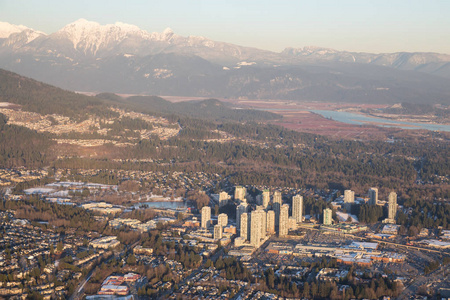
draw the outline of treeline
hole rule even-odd
[[[383,220],[384,214],[383,208],[384,207],[376,205],[364,204],[362,205],[353,205],[352,208],[352,214],[353,214],[357,215],[360,222],[373,224]]]
[[[76,181],[80,181],[94,183],[102,184],[115,185],[119,184],[119,179],[115,171],[109,171],[108,168],[101,168],[98,172],[97,174],[85,176],[77,175],[70,175],[71,180]]]
[[[327,202],[323,199],[322,198],[316,199],[315,198],[306,196],[304,199],[303,203],[304,207],[304,215],[308,214],[312,216],[322,215],[323,214],[323,210],[328,207]]]
[[[184,128],[179,132],[178,137],[181,139],[196,139],[200,140],[205,139],[217,139],[221,138],[221,135],[217,132],[212,131],[210,130],[200,129]]]
[[[174,260],[180,262],[185,270],[193,269],[199,267],[202,261],[202,257],[200,255],[199,249],[189,246],[180,244],[173,242],[163,242],[161,234],[159,230],[154,230],[147,233],[141,234],[140,244],[145,248],[152,248],[155,255],[166,255],[169,260]]]
[[[313,144],[319,136],[315,136],[311,134],[293,131],[280,126],[269,124],[264,124],[252,122],[247,122],[246,124],[234,123],[226,123],[218,125],[218,129],[240,138],[249,139],[259,141],[274,142],[289,146],[295,145],[301,143],[305,143],[309,145]]]
[[[270,165],[275,166],[294,168],[306,172],[316,172],[320,173],[333,172],[353,177],[357,176],[356,180],[360,180],[370,184],[370,177],[391,177],[405,181],[413,181],[417,175],[412,162],[404,157],[396,156],[386,156],[364,153],[365,147],[360,147],[363,149],[354,148],[349,151],[339,153],[339,148],[334,151],[328,151],[314,145],[310,148],[274,147],[264,147],[250,145],[244,142],[238,142],[220,143],[214,142],[188,141],[180,139],[173,139],[169,141],[143,141],[136,146],[134,152],[130,151],[130,158],[135,157],[158,159],[168,161],[175,159],[179,162],[188,162],[196,160],[208,161],[209,163],[220,162],[225,162],[231,165],[237,165],[242,162],[253,163],[260,166]],[[332,141],[328,148],[334,146]]]
[[[433,203],[428,201],[420,200],[414,200],[410,199],[402,203],[404,208],[408,213],[406,214],[401,211],[398,212],[397,217],[397,224],[417,228],[414,233],[416,234],[423,228],[436,228],[441,225],[443,228],[450,229],[450,204],[445,202],[437,202]]]
[[[124,116],[122,118],[114,120],[114,122],[110,124],[111,123],[106,123],[100,122],[101,128],[108,128],[107,137],[113,137],[120,136],[123,138],[139,138],[140,134],[134,131],[147,130],[153,130],[153,125],[141,119]]]
[[[95,130],[92,130],[92,132],[77,132],[73,131],[66,133],[56,134],[52,134],[50,135],[54,138],[63,139],[101,139],[112,140],[114,139],[110,136],[106,135],[106,136],[99,133]]]
[[[215,121],[227,121],[231,120],[240,122],[255,121],[263,121],[281,119],[280,115],[260,110],[242,109],[234,109],[228,105],[228,104],[215,99],[210,99],[199,101],[186,101],[175,103],[173,103],[162,98],[153,96],[134,96],[124,99],[123,102],[130,108],[141,112],[162,115],[167,115],[174,114],[185,117],[200,119]],[[107,96],[108,100],[114,97]]]
[[[48,135],[43,134],[39,134],[35,131],[23,127],[12,125],[7,125],[7,118],[2,114],[0,114],[0,167],[7,168],[23,166],[27,166],[32,168],[44,166],[54,159],[53,154],[49,151],[49,147],[55,144],[49,137]]]
[[[220,256],[213,265],[212,260],[208,260],[205,265],[206,267],[210,267],[214,266],[219,271],[219,275],[224,278],[228,280],[240,280],[248,282],[252,282],[253,277],[250,271],[239,261],[235,257],[229,256],[224,258]]]
[[[399,190],[407,199],[415,190],[422,189],[428,199],[449,197],[449,189],[434,190],[413,186],[417,176],[416,169],[420,170],[421,178],[437,183],[445,183],[448,177],[450,150],[445,143],[435,139],[417,141],[406,138],[395,143],[351,141],[347,140],[332,140],[325,137],[297,132],[273,125],[260,124],[255,122],[237,123],[221,123],[214,120],[202,120],[167,113],[169,120],[178,122],[182,129],[177,137],[167,140],[161,140],[156,137],[141,141],[137,145],[126,148],[114,148],[114,158],[123,158],[125,162],[118,162],[104,159],[97,160],[77,159],[58,160],[53,163],[54,167],[138,170],[153,171],[177,171],[188,172],[201,171],[221,174],[228,177],[230,182],[238,184],[300,187],[335,188],[342,190],[348,188],[354,189],[358,193],[365,193],[370,186],[376,186]],[[54,156],[48,149],[54,144],[48,137],[17,127],[9,126],[2,122],[5,130],[1,130],[0,163],[3,167],[24,165],[33,167],[46,165]],[[148,129],[152,126],[141,120],[124,118],[109,125],[114,138],[138,137],[133,130]],[[217,131],[222,131],[241,140],[227,143],[205,142],[201,140],[221,137]],[[213,100],[189,104],[196,106],[200,112],[203,108],[214,110],[225,105]],[[66,135],[75,138],[98,138],[96,134],[78,135],[74,133]],[[127,162],[127,160],[150,159],[155,163]],[[165,105],[167,101],[159,98],[158,105]],[[97,178],[103,184],[105,179],[111,183],[111,178]],[[149,99],[138,98],[144,102]]]
[[[153,126],[149,123],[141,119],[128,117],[127,116],[123,116],[122,118],[116,120],[111,124],[109,124],[101,123],[101,127],[104,128],[108,128],[119,131],[124,129],[125,128],[132,130],[152,130]]]
[[[58,168],[85,169],[134,170],[161,172],[165,173],[175,171],[187,173],[202,171],[213,174],[221,174],[223,178],[227,178],[232,185],[254,185],[283,186],[297,188],[312,188],[344,190],[350,188],[361,194],[365,194],[370,187],[375,186],[381,187],[380,193],[384,189],[383,193],[387,195],[388,190],[396,190],[400,199],[444,199],[450,197],[450,190],[444,186],[415,185],[414,181],[416,177],[413,170],[412,162],[405,160],[403,166],[397,164],[396,159],[384,161],[380,161],[386,168],[377,168],[378,175],[373,169],[364,175],[364,171],[370,169],[370,165],[362,163],[354,162],[348,159],[350,165],[356,166],[354,171],[344,175],[335,165],[327,166],[319,161],[319,156],[304,159],[317,162],[323,169],[301,169],[295,166],[278,166],[269,161],[245,159],[240,161],[230,158],[224,161],[219,159],[208,159],[201,148],[195,148],[191,146],[191,142],[185,142],[183,146],[166,148],[158,146],[159,142],[151,141],[142,141],[135,149],[136,153],[152,153],[151,158],[157,160],[153,162],[134,162],[130,160],[121,162],[104,159],[100,160],[90,159],[74,158],[55,161],[53,166]],[[402,170],[408,170],[409,176],[404,175],[397,178],[389,171],[395,169]],[[190,161],[186,159],[181,161],[179,159],[191,150],[197,159]],[[167,157],[167,153],[171,155],[166,159],[158,159],[158,157]],[[143,158],[138,154],[136,158]]]
[[[67,205],[61,205],[42,201],[32,196],[30,199],[21,201],[0,201],[0,211],[11,210],[15,210],[16,212],[15,217],[20,218],[27,219],[34,222],[48,222],[48,225],[44,224],[40,226],[49,226],[52,228],[55,227],[57,232],[62,232],[69,228],[77,228],[78,231],[87,232],[98,231],[106,226],[93,220],[93,214],[83,208]]]
[[[430,181],[437,184],[441,183],[448,182],[449,178],[450,162],[448,154],[450,154],[446,151],[443,151],[442,155],[434,156],[428,155],[423,159],[423,163],[422,167],[420,171],[420,176],[424,182]]]
[[[187,199],[195,204],[198,210],[199,210],[203,208],[201,207],[208,206],[210,202],[210,198],[203,192],[198,191],[200,190],[191,190],[187,192]]]
[[[122,214],[122,218],[127,218],[140,220],[142,222],[146,222],[154,218],[157,214],[153,209],[149,208],[147,209],[135,209],[131,211],[125,212]]]
[[[427,104],[413,103],[403,102],[400,107],[389,107],[382,110],[386,113],[398,114],[417,115],[422,115],[433,114],[440,117],[445,118],[450,118],[450,109],[442,109],[437,107],[433,105]]]
[[[54,179],[52,178],[43,178],[41,179],[36,179],[29,181],[20,182],[15,185],[13,189],[13,193],[16,194],[22,194],[24,190],[29,188],[45,185],[54,182]]]
[[[282,276],[276,276],[273,269],[270,268],[264,272],[259,283],[262,290],[273,293],[282,297],[294,298],[321,299],[376,299],[384,296],[397,297],[402,289],[394,282],[388,278],[377,275],[372,277],[367,274],[361,278],[356,277],[353,267],[350,269],[348,275],[337,282],[323,281],[318,280],[301,282],[295,281],[292,277]],[[340,291],[337,284],[348,285],[344,290]]]

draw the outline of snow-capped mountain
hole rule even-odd
[[[302,48],[287,48],[281,52],[286,56],[299,58],[310,61],[324,61],[347,62],[354,62],[359,63],[380,65],[402,69],[406,69],[413,70],[418,67],[422,68],[428,64],[439,64],[442,66],[449,62],[450,62],[450,55],[435,53],[409,53],[405,52],[376,54],[370,53],[362,53],[342,51],[331,49],[316,47],[306,47]]]
[[[120,22],[113,24],[101,25],[95,22],[94,22],[81,19],[67,25],[51,36],[51,38],[58,39],[68,39],[73,45],[74,49],[78,50],[86,54],[91,54],[95,55],[100,51],[114,48],[128,40],[133,40],[138,43],[142,43],[146,41],[164,41],[168,42],[174,35],[173,31],[168,28],[160,34],[158,33],[149,33],[141,29],[136,26]]]
[[[395,53],[379,54],[348,52],[319,47],[287,48],[280,53],[221,42],[198,36],[180,36],[168,28],[162,32],[148,32],[136,26],[119,22],[105,25],[83,19],[79,19],[48,35],[21,25],[17,26],[0,21],[0,67],[67,89],[83,91],[104,91],[124,93],[139,93],[193,96],[328,100],[349,101],[382,101],[386,102],[417,101],[424,99],[440,103],[449,102],[450,96],[446,89],[450,75],[450,55],[431,53]],[[405,73],[394,69],[412,71]],[[421,91],[429,91],[426,95]],[[441,77],[425,74],[430,73]]]
[[[8,38],[11,34],[20,32],[29,28],[23,25],[15,25],[5,22],[0,22],[0,39],[4,38]]]
[[[104,25],[84,19],[80,19],[65,26],[58,31],[49,35],[33,30],[22,25],[14,25],[4,22],[0,22],[0,40],[0,51],[5,47],[15,52],[44,55],[57,55],[81,60],[83,56],[99,58],[125,54],[141,56],[154,55],[160,53],[175,53],[185,55],[196,55],[212,62],[230,67],[242,61],[252,61],[264,65],[287,65],[328,61],[339,62],[351,62],[380,65],[403,69],[420,69],[427,72],[432,72],[438,70],[450,61],[450,55],[431,53],[396,53],[378,54],[349,52],[310,46],[302,48],[287,48],[279,53],[215,41],[199,36],[192,36],[184,37],[176,34],[169,28],[160,33],[156,32],[150,33],[134,25],[119,22]]]
[[[175,34],[169,27],[160,33],[156,32],[150,33],[136,26],[119,22],[114,24],[100,25],[99,23],[80,19],[63,27],[58,31],[49,35],[41,34],[32,39],[27,43],[10,38],[0,43],[0,49],[6,47],[22,53],[26,52],[41,55],[45,55],[57,53],[63,56],[72,58],[84,56],[104,57],[112,55],[127,54],[143,56],[161,53],[176,53],[188,55],[196,55],[215,62],[227,64],[234,64],[242,60],[246,60],[253,56],[262,60],[279,55],[273,52],[239,46],[215,41],[199,36],[191,36],[185,37]],[[23,32],[27,27],[19,27],[5,23],[5,31],[17,33]],[[9,33],[7,37],[12,37]]]
[[[4,41],[3,46],[12,50],[19,50],[26,46],[33,41],[38,38],[47,36],[44,33],[27,28],[27,29],[24,30],[19,32],[13,33]]]

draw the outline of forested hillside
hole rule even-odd
[[[216,99],[210,99],[199,101],[186,101],[175,103],[166,100],[160,97],[152,96],[133,96],[120,100],[117,95],[111,94],[99,94],[97,97],[122,103],[127,107],[131,109],[148,113],[163,115],[173,114],[177,115],[186,116],[191,118],[204,119],[218,121],[237,121],[241,122],[246,121],[264,121],[280,119],[280,115],[264,111],[245,109],[234,109],[227,104]]]
[[[40,134],[26,128],[12,125],[7,125],[7,118],[2,114],[0,114],[0,167],[7,167],[7,168],[24,166],[33,167],[42,167],[50,163],[55,158],[49,150],[49,147],[55,143],[46,135]]]
[[[8,102],[21,105],[23,110],[35,112],[45,115],[48,114],[58,114],[73,118],[83,118],[87,114],[95,114],[108,116],[111,111],[104,108],[104,102],[99,99],[82,95],[68,91],[33,80],[8,71],[0,69],[0,102]]]
[[[448,198],[450,194],[448,182],[450,149],[445,135],[435,133],[422,140],[406,135],[394,138],[394,142],[374,141],[356,141],[341,139],[332,139],[322,136],[297,132],[265,122],[279,116],[263,111],[237,110],[215,99],[178,103],[173,103],[157,97],[132,97],[125,99],[113,94],[102,94],[97,97],[90,97],[64,91],[2,70],[0,100],[20,104],[23,110],[29,110],[45,114],[54,113],[81,119],[86,115],[96,114],[95,120],[86,131],[47,134],[8,124],[5,117],[1,118],[0,145],[0,167],[20,166],[35,167],[48,166],[79,169],[105,169],[109,170],[134,169],[161,171],[207,172],[221,175],[234,184],[242,184],[333,189],[352,189],[359,193],[365,193],[370,186],[379,186],[383,189],[395,189],[405,199],[431,199]],[[100,140],[99,146],[84,147],[83,143],[72,146],[76,141],[83,140]],[[415,183],[418,178],[431,185],[420,186]],[[157,135],[158,131],[172,131],[171,135]],[[61,158],[55,160],[58,154]]]

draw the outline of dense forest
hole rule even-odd
[[[410,211],[409,215],[399,212],[397,218],[397,224],[404,225],[410,228],[413,226],[417,229],[417,233],[423,228],[436,228],[440,226],[444,228],[449,228],[450,222],[450,204],[443,202],[437,202],[433,203],[428,201],[412,199],[409,199],[403,203],[404,208]]]
[[[273,269],[268,269],[262,275],[259,283],[263,290],[281,295],[283,297],[299,299],[301,298],[312,299],[376,299],[388,295],[392,297],[398,296],[401,290],[398,284],[387,277],[383,277],[380,275],[374,276],[365,272],[362,277],[356,276],[354,268],[352,267],[345,278],[340,279],[339,284],[346,285],[346,288],[340,292],[336,282],[313,280],[314,281],[297,282],[286,276],[276,276]],[[310,264],[310,268],[322,269],[322,268],[335,266],[335,260],[323,258],[321,262]]]
[[[403,102],[400,106],[389,107],[382,110],[386,113],[398,114],[413,115],[423,115],[428,114],[428,115],[432,114],[438,116],[444,120],[450,118],[450,110],[447,108],[442,108],[435,105],[428,104],[414,103]]]
[[[107,160],[79,159],[74,158],[56,161],[52,166],[64,168],[123,169],[136,169],[152,171],[181,171],[185,172],[198,171],[221,174],[235,184],[301,187],[312,187],[336,189],[342,190],[348,188],[354,189],[358,193],[364,193],[372,186],[378,186],[386,189],[395,189],[409,198],[418,196],[434,200],[433,194],[438,198],[448,198],[450,192],[445,181],[449,169],[446,157],[450,157],[450,149],[443,143],[402,142],[398,143],[342,141],[331,140],[324,137],[288,132],[289,135],[297,136],[297,145],[284,146],[280,143],[293,143],[294,139],[287,137],[286,130],[271,126],[261,125],[261,130],[267,134],[266,143],[249,144],[250,138],[245,141],[237,141],[224,143],[200,141],[182,134],[170,140],[160,140],[156,138],[149,140],[144,140],[122,152],[123,163]],[[417,169],[424,180],[430,181],[431,185],[415,185],[418,174]],[[155,162],[130,162],[136,159],[151,159]],[[247,136],[259,137],[251,134],[243,134]]]
[[[431,200],[448,199],[450,195],[448,182],[450,149],[445,138],[431,136],[423,139],[417,139],[413,136],[404,136],[391,142],[375,141],[337,140],[318,135],[295,132],[266,122],[279,117],[274,114],[262,111],[235,109],[217,100],[211,100],[172,103],[157,97],[131,97],[124,99],[113,94],[101,94],[96,97],[89,97],[61,90],[6,71],[0,71],[0,99],[21,105],[22,109],[47,114],[56,113],[80,119],[89,114],[107,118],[118,117],[118,113],[108,110],[111,105],[165,117],[172,126],[182,129],[177,135],[169,139],[160,139],[154,135],[139,141],[139,134],[133,130],[152,130],[153,125],[139,119],[124,117],[107,122],[100,122],[100,128],[110,130],[105,139],[126,141],[130,138],[138,143],[124,147],[115,147],[110,144],[104,146],[104,155],[98,155],[94,158],[76,157],[55,159],[58,147],[52,138],[102,138],[93,128],[92,133],[70,133],[61,135],[39,134],[31,130],[7,124],[5,116],[0,116],[0,167],[15,167],[19,166],[34,167],[50,166],[57,168],[123,170],[203,172],[219,174],[233,184],[279,186],[344,190],[350,188],[361,194],[366,192],[370,186],[380,186],[380,194],[395,189],[403,200]],[[97,181],[118,182],[119,178],[110,178],[111,174],[104,178],[100,176],[91,179]],[[223,136],[230,138],[227,142],[215,141]]]
[[[0,114],[0,166],[9,168],[19,166],[38,167],[42,167],[49,164],[54,157],[48,150],[51,145],[56,144],[49,137],[48,135],[40,134],[32,130],[23,127],[7,124],[7,118],[2,114]]]
[[[124,99],[123,102],[130,108],[140,111],[153,114],[173,114],[193,118],[220,121],[232,120],[234,121],[243,122],[259,120],[264,121],[279,119],[282,117],[276,114],[264,111],[247,109],[234,109],[227,104],[216,99],[210,99],[198,101],[186,101],[174,103],[168,101],[162,98],[153,96],[133,96]],[[100,95],[101,98],[114,99],[114,97],[107,97]]]
[[[39,225],[42,226],[48,226],[52,228],[56,228],[56,232],[63,232],[69,228],[77,228],[78,231],[83,232],[97,231],[105,227],[106,224],[99,223],[93,220],[93,214],[86,210],[80,207],[76,207],[65,205],[58,205],[58,204],[41,201],[37,198],[32,197],[28,200],[22,201],[5,201],[0,198],[0,211],[11,210],[16,210],[15,218],[24,218],[34,222],[48,222],[48,225]]]

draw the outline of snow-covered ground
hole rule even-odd
[[[69,195],[69,191],[67,190],[60,190],[62,191],[58,191],[53,193],[48,196],[52,197],[68,197]]]
[[[358,219],[355,215],[347,214],[349,213],[340,212],[336,212],[338,218],[340,222],[344,222],[347,221],[348,217],[350,216],[352,220],[352,223],[359,223]]]
[[[33,194],[46,194],[50,193],[55,192],[55,189],[51,188],[46,188],[41,187],[37,188],[30,188],[23,191],[28,195]]]

